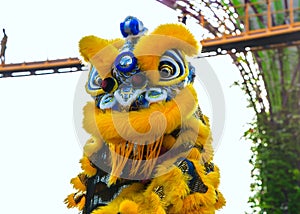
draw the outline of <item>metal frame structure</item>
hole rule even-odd
[[[73,72],[86,70],[87,68],[81,62],[78,58],[67,58],[65,59],[49,60],[45,61],[29,62],[10,64],[4,64],[0,65],[0,78],[11,77],[29,76],[32,75],[43,75],[47,74],[64,73]]]
[[[209,31],[212,34],[201,41],[203,48],[203,52],[210,52],[214,51],[220,53],[220,50],[231,51],[231,50],[242,51],[246,48],[257,49],[262,49],[275,48],[279,46],[287,46],[300,44],[300,7],[293,8],[293,0],[289,0],[289,8],[282,10],[276,10],[271,6],[276,0],[271,0],[252,3],[249,2],[235,6],[230,3],[226,4],[219,0],[211,1],[206,0],[202,1],[192,0],[155,0],[173,9],[178,11],[185,16],[188,16],[196,20],[201,26]],[[274,17],[279,14],[284,18],[281,23],[275,22]],[[252,25],[255,19],[261,20],[261,26],[257,25],[258,26]],[[255,7],[264,7],[266,10],[258,11]]]
[[[276,0],[270,0],[262,2],[251,3],[249,2],[235,6],[228,0],[226,5],[224,0],[205,0],[201,1],[197,0],[155,0],[177,11],[183,16],[188,16],[195,20],[200,25],[210,33],[201,42],[203,46],[202,53],[206,56],[247,51],[250,50],[258,50],[274,48],[300,44],[300,7],[293,8],[293,0],[289,0],[289,8],[284,10],[279,11],[272,8],[272,3]],[[71,72],[78,71],[85,69],[78,58],[69,58],[65,59],[51,60],[36,62],[28,62],[12,64],[6,64],[0,65],[0,78],[21,76],[36,75]],[[278,25],[274,25],[274,15],[279,13],[288,18]],[[252,24],[254,18],[262,21],[262,26],[256,26]],[[263,6],[267,10],[257,11],[256,6]]]

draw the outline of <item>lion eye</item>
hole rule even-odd
[[[161,65],[159,67],[161,78],[167,78],[173,75],[174,73],[174,68],[175,70],[174,66],[168,64],[171,64],[167,62],[161,62]]]
[[[184,72],[184,63],[180,53],[174,50],[168,50],[170,51],[166,51],[162,56],[160,60],[159,67],[160,77],[160,81],[166,81],[174,79],[180,77]]]

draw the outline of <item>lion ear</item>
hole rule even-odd
[[[165,44],[160,47],[162,52],[165,52],[166,50],[173,49],[178,49],[183,51],[186,55],[191,56],[197,54],[200,50],[200,44],[195,38],[191,32],[185,27],[185,25],[177,23],[178,24],[164,24],[157,27],[152,33],[152,35],[158,35],[165,36],[165,38],[163,37],[160,38],[163,39],[162,43]]]
[[[180,24],[164,24],[159,26],[149,35],[142,37],[136,45],[135,47],[134,54],[138,59],[139,62],[144,70],[156,70],[158,66],[160,57],[164,53],[168,50],[173,49],[177,49],[185,53],[186,55],[191,56],[196,55],[200,50],[200,42],[197,41],[192,34],[184,25]]]
[[[79,49],[80,53],[84,59],[86,61],[90,61],[91,58],[99,51],[108,45],[109,45],[108,40],[99,38],[95,36],[91,35],[92,36],[86,36],[82,38],[79,42]]]
[[[143,55],[161,55],[167,50],[174,49],[178,49],[182,51],[189,56],[196,55],[200,50],[200,42],[198,42],[193,35],[184,25],[180,24],[164,24],[159,26],[149,35],[142,37],[136,45],[134,51],[136,56]]]
[[[124,42],[124,41],[120,39],[110,40],[103,39],[95,36],[86,36],[81,39],[79,43],[79,49],[80,53],[84,59],[84,60],[89,62],[96,68],[98,72],[100,77],[103,78],[107,77],[110,73],[112,65],[115,59],[118,55],[119,53],[118,48],[121,47]]]

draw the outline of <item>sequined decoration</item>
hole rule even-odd
[[[181,162],[178,166],[179,169],[184,173],[188,173],[189,169],[188,165],[186,161],[181,161]]]
[[[195,170],[193,163],[186,159],[184,160],[183,160],[178,164],[178,168],[184,173],[188,174],[193,178],[189,181],[188,185],[191,193],[199,192],[200,193],[206,193],[208,189],[208,188],[203,182],[201,178]]]
[[[203,124],[207,125],[206,124],[206,123],[204,119],[204,116],[201,109],[199,105],[198,104],[197,109],[194,114],[194,115],[196,118],[201,120]]]
[[[159,197],[161,199],[165,198],[165,195],[163,186],[158,186],[153,189],[154,193],[156,193]]]
[[[214,163],[209,163],[207,162],[203,165],[205,166],[205,170],[207,174],[214,171]]]

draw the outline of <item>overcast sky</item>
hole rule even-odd
[[[1,174],[0,181],[2,213],[28,213],[37,214],[41,212],[45,214],[62,213],[79,213],[75,210],[68,210],[63,203],[64,198],[72,191],[69,180],[80,172],[79,160],[82,154],[81,146],[75,128],[79,125],[74,123],[74,111],[77,117],[79,108],[84,105],[85,99],[78,104],[78,97],[85,93],[82,80],[87,73],[81,72],[76,73],[56,74],[51,75],[7,78],[0,79],[0,152]],[[153,0],[103,1],[89,0],[85,1],[73,0],[59,0],[45,1],[29,0],[25,1],[17,0],[1,1],[0,8],[0,28],[5,28],[8,38],[6,57],[6,63],[14,63],[73,57],[78,57],[78,42],[81,37],[92,34],[104,38],[115,38],[120,37],[119,24],[126,16],[131,15],[138,17],[151,32],[159,24],[177,22],[177,13]],[[247,200],[249,195],[250,175],[251,167],[248,162],[250,155],[249,144],[240,139],[246,129],[247,122],[251,122],[253,115],[252,111],[246,108],[247,104],[246,97],[238,87],[230,87],[239,77],[238,71],[228,56],[222,56],[206,59],[196,60],[199,77],[197,84],[199,91],[199,100],[204,112],[211,117],[216,127],[224,122],[226,127],[216,134],[218,141],[216,145],[215,163],[221,168],[221,184],[220,188],[227,200],[227,206],[218,213],[237,214],[243,213],[247,208]],[[187,25],[199,40],[201,33],[192,20],[188,20]],[[218,112],[224,112],[225,121],[218,121]],[[218,102],[224,98],[225,102],[218,106]]]

